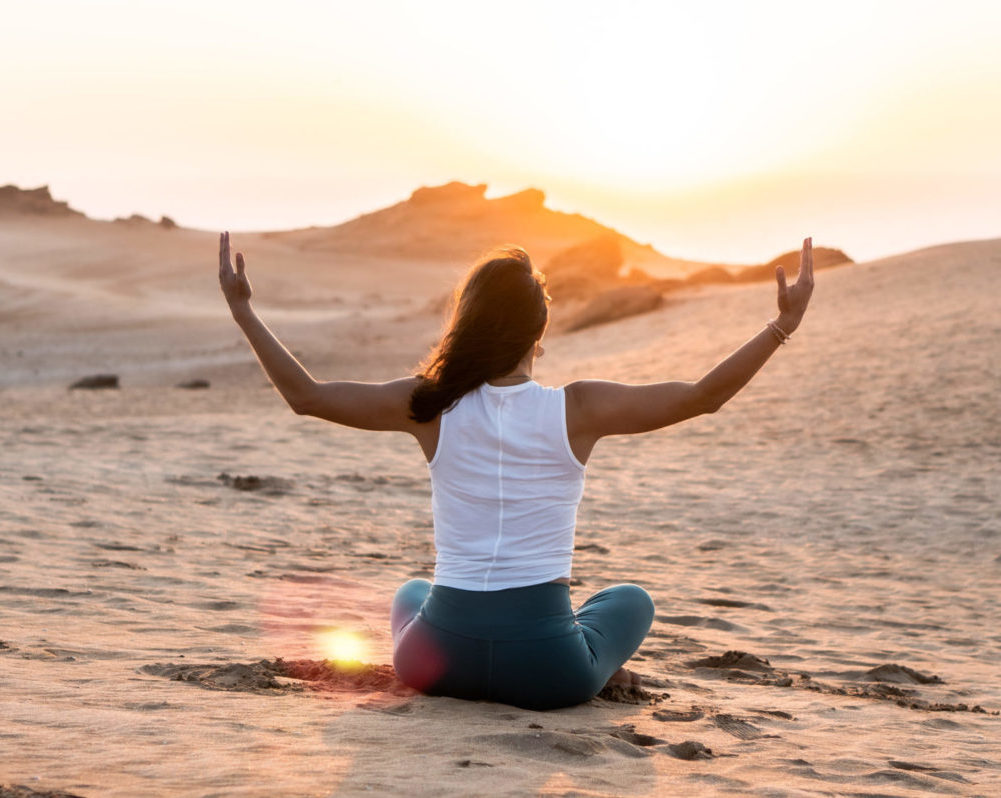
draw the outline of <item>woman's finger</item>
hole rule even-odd
[[[236,271],[239,276],[243,276],[245,272],[245,264],[244,257],[242,252],[238,252],[236,255]]]
[[[787,282],[783,266],[776,266],[776,277],[778,284],[778,288],[780,299],[787,294]]]
[[[804,239],[801,251],[800,266],[798,281],[806,282],[813,279],[813,266],[812,237],[808,237]]]

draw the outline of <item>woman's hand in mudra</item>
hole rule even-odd
[[[245,272],[245,264],[243,254],[238,252],[236,256],[236,267],[235,272],[231,260],[230,251],[229,232],[220,233],[219,266],[219,280],[222,291],[231,309],[235,313],[241,310],[249,309],[249,304],[252,294],[252,289]]]
[[[778,284],[778,305],[780,314],[776,322],[783,331],[790,334],[798,327],[808,305],[814,286],[813,268],[812,237],[804,239],[801,252],[799,274],[795,284],[787,285],[785,272],[782,266],[776,267],[776,277]]]

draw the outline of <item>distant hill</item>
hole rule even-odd
[[[0,187],[0,214],[29,214],[41,216],[72,216],[83,217],[82,213],[69,207],[67,202],[54,200],[47,185],[32,189],[22,189],[12,183]]]
[[[445,261],[452,265],[469,263],[485,250],[504,243],[523,245],[539,267],[568,247],[598,238],[610,237],[619,244],[624,270],[639,269],[657,276],[684,276],[713,264],[670,257],[586,216],[552,210],[545,206],[545,193],[533,188],[502,197],[486,199],[486,184],[470,185],[460,182],[451,182],[440,186],[418,188],[406,200],[331,227],[313,227],[264,235],[306,249],[394,258]]]
[[[417,189],[405,200],[334,226],[236,235],[236,246],[247,250],[253,278],[261,297],[279,307],[327,309],[360,301],[365,306],[387,302],[388,313],[415,301],[435,315],[444,307],[456,276],[485,251],[508,242],[524,246],[548,277],[550,292],[563,308],[553,329],[579,329],[658,308],[665,293],[692,286],[774,279],[774,266],[782,262],[791,278],[798,267],[798,251],[788,251],[766,265],[725,265],[672,258],[586,216],[547,209],[543,192],[533,188],[487,200],[485,184],[450,183]],[[52,197],[47,185],[28,190],[9,185],[0,187],[0,222],[10,226],[0,254],[14,270],[9,273],[22,283],[65,277],[116,295],[153,297],[184,296],[187,309],[210,275],[205,266],[214,259],[215,233],[178,227],[168,216],[157,222],[138,214],[109,221],[93,220]],[[814,256],[818,268],[852,261],[840,250],[817,247]],[[47,256],[39,260],[33,253],[43,239]],[[17,267],[31,261],[30,270]]]

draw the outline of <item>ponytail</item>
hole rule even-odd
[[[534,270],[526,250],[515,246],[507,246],[489,253],[472,267],[454,295],[452,315],[440,341],[421,365],[417,374],[420,379],[410,398],[410,417],[419,422],[428,422],[450,408],[464,395],[489,380],[511,372],[542,334],[548,319],[548,295],[545,290],[545,276]]]

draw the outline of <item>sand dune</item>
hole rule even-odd
[[[580,707],[546,713],[411,694],[389,672],[388,605],[394,586],[433,567],[428,482],[418,447],[405,436],[359,432],[292,415],[265,382],[227,314],[215,283],[215,237],[198,231],[96,222],[72,216],[0,219],[0,430],[4,454],[0,461],[0,783],[85,796],[234,795],[991,795],[1001,791],[1001,638],[996,621],[1001,614],[1001,427],[998,422],[1001,239],[943,245],[821,273],[810,313],[799,331],[747,389],[722,411],[659,433],[601,441],[590,462],[574,563],[574,601],[617,581],[637,581],[653,593],[658,615],[633,665],[649,679],[643,692],[612,692]],[[382,379],[400,375],[420,358],[439,320],[425,309],[455,274],[451,267],[363,260],[331,267],[322,247],[286,264],[290,241],[258,234],[242,238],[263,315],[321,378]],[[755,283],[683,288],[645,315],[552,337],[536,376],[549,385],[588,375],[634,381],[695,377],[758,329],[773,312],[774,288]],[[348,628],[366,640],[368,669],[343,674],[322,667],[325,632]],[[120,374],[118,391],[66,391],[68,381],[98,370]],[[172,386],[186,375],[210,378],[210,390],[184,391]]]

